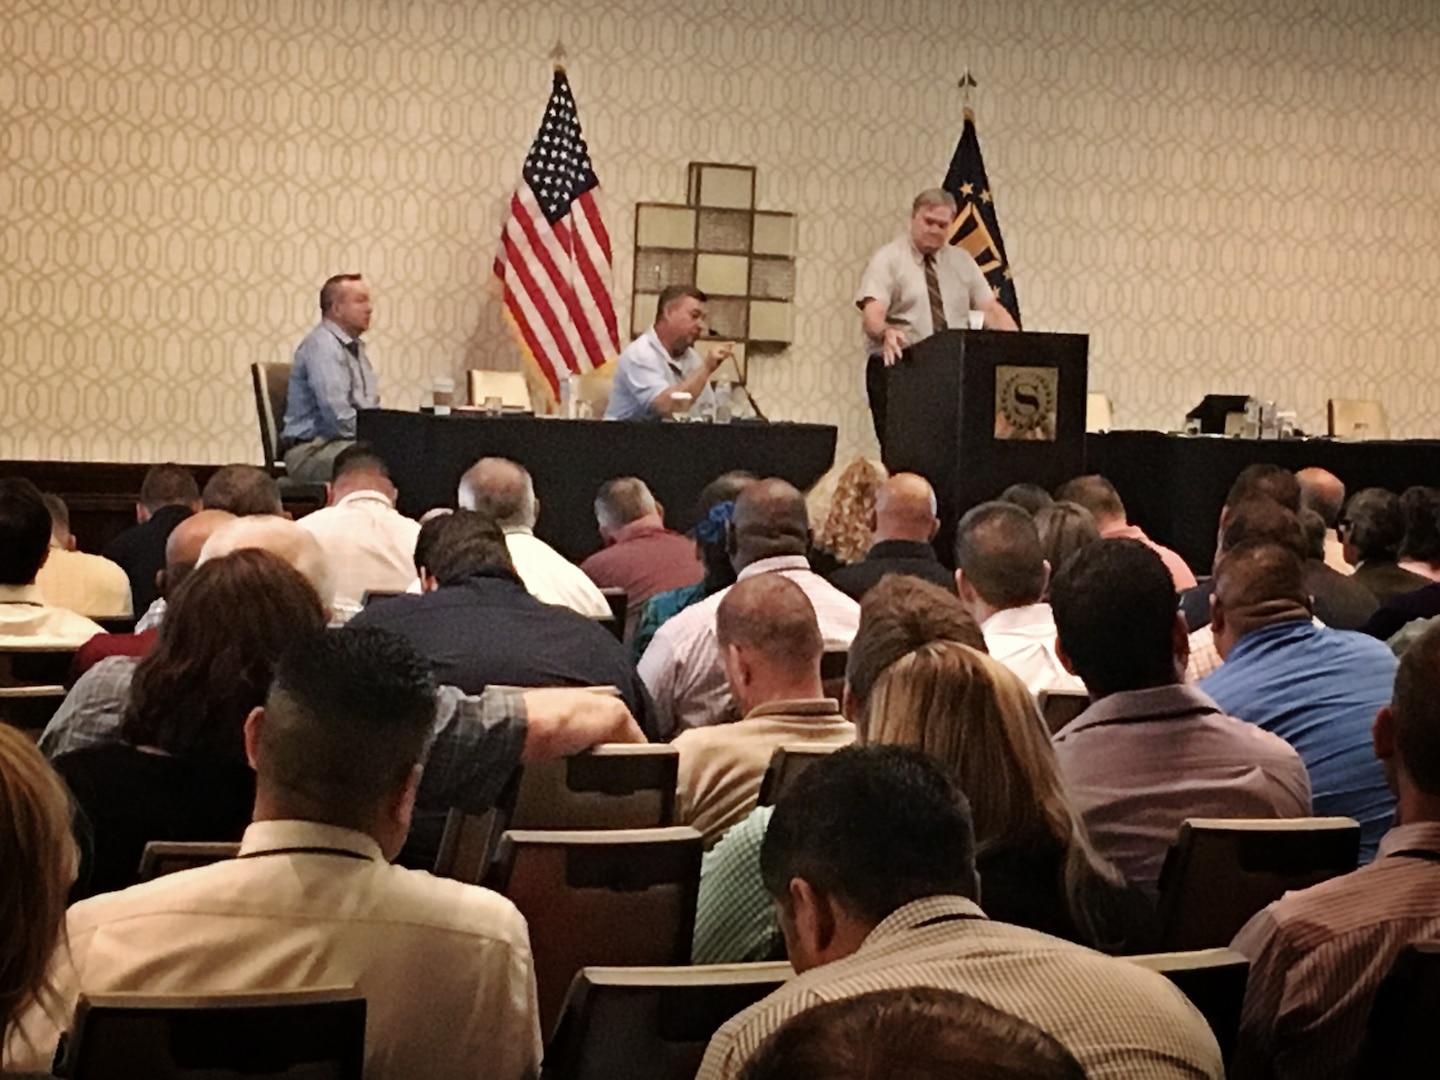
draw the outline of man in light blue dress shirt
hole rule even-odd
[[[294,353],[281,444],[288,477],[305,482],[327,482],[330,478],[335,458],[355,441],[357,409],[378,407],[378,381],[359,336],[369,327],[372,309],[369,287],[358,273],[329,277],[320,290],[321,321],[302,341]]]
[[[706,294],[691,285],[669,285],[658,296],[656,323],[621,352],[605,416],[605,420],[640,420],[669,418],[695,405],[698,411],[714,399],[708,380],[734,350],[729,344],[710,351],[709,357],[702,357],[693,346],[706,329]]]

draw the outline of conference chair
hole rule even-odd
[[[688,964],[694,924],[702,849],[701,833],[687,826],[670,828],[603,831],[506,831],[485,883],[513,900],[529,924],[537,981],[542,1034],[552,1031],[574,974],[584,967]]]
[[[1038,703],[1048,731],[1052,736],[1081,714],[1090,704],[1090,697],[1084,692],[1041,690],[1038,696]]]
[[[78,1080],[174,1080],[203,1076],[208,1080],[297,1076],[342,1080],[362,1080],[366,1003],[351,987],[254,994],[225,994],[198,996],[155,996],[125,993],[80,996],[73,1028],[62,1047],[63,1061],[56,1074]]]
[[[1382,405],[1378,401],[1363,399],[1332,399],[1327,400],[1327,419],[1328,433],[1332,436],[1351,441],[1363,441],[1388,438],[1388,425]]]
[[[478,369],[467,370],[467,386],[469,405],[482,407],[488,397],[500,397],[503,409],[519,412],[532,412],[533,408],[528,385],[524,373],[519,371],[497,371]]]
[[[0,648],[0,721],[38,737],[63,701],[67,692],[66,686],[76,650],[16,643]]]
[[[1225,1062],[1230,1062],[1235,1047],[1250,961],[1245,956],[1228,947],[1202,950],[1129,956],[1125,960],[1162,974],[1178,988],[1205,1018],[1218,1042]]]
[[[150,841],[145,845],[139,865],[138,880],[143,882],[174,873],[204,866],[237,857],[240,846],[238,842],[190,842]]]
[[[1400,952],[1377,992],[1353,1075],[1398,1080],[1428,1080],[1436,1073],[1437,1043],[1435,1020],[1440,1014],[1440,942],[1413,943]]]
[[[1226,947],[1240,928],[1257,912],[1289,890],[1301,889],[1356,869],[1360,839],[1359,823],[1347,817],[1311,817],[1286,819],[1186,819],[1161,871],[1159,914],[1162,926],[1161,945],[1169,951]]]
[[[622,1076],[644,1077],[648,1080],[693,1080],[709,1040],[724,1022],[776,989],[795,974],[788,962],[676,967],[586,967],[577,974],[571,985],[555,1032],[546,1048],[540,1080],[609,1080]]]
[[[603,744],[581,753],[550,761],[528,763],[520,766],[515,796],[507,815],[506,828],[526,830],[547,829],[638,829],[664,827],[674,824],[679,754],[667,744]]]
[[[616,587],[607,587],[600,590],[609,605],[610,613],[607,618],[599,620],[619,641],[624,641],[627,621],[629,597],[625,589]]]
[[[835,751],[839,747],[797,744],[778,747],[772,754],[770,762],[762,779],[757,800],[757,806],[773,806],[799,775],[815,763]]]
[[[289,363],[257,362],[250,365],[252,384],[257,409],[265,467],[276,479],[282,498],[324,505],[326,498],[325,485],[295,481],[286,476],[283,455],[280,451],[280,433],[283,427],[291,370]]]

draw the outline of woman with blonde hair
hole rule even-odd
[[[880,489],[889,477],[885,467],[878,462],[858,457],[840,473],[824,522],[814,533],[814,561],[817,571],[822,573],[860,560],[872,546],[876,500]]]
[[[19,1014],[44,1001],[46,972],[62,934],[68,891],[75,876],[77,857],[71,833],[71,813],[68,792],[29,737],[18,730],[0,722],[0,1046]]]
[[[1120,874],[1093,850],[1078,811],[1069,802],[1051,743],[1034,700],[1024,683],[1001,663],[966,645],[938,640],[918,647],[888,667],[876,680],[860,722],[861,742],[905,745],[922,750],[952,770],[970,802],[975,828],[982,906],[991,917],[1074,940],[1108,952],[1136,952],[1153,947],[1158,930],[1153,910],[1137,890],[1129,889]]]

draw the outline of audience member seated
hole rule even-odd
[[[1399,502],[1405,521],[1405,533],[1400,546],[1398,565],[1433,582],[1440,581],[1440,491],[1432,487],[1412,486],[1402,493]]]
[[[1213,613],[1214,638],[1225,663],[1198,686],[1227,712],[1285,739],[1299,754],[1309,771],[1313,811],[1318,815],[1350,816],[1361,824],[1361,862],[1370,861],[1394,811],[1394,798],[1386,785],[1383,769],[1370,753],[1370,725],[1378,709],[1389,701],[1397,660],[1383,644],[1362,634],[1314,626],[1300,562],[1291,551],[1273,544],[1249,544],[1228,551],[1217,568]]]
[[[940,563],[931,543],[939,529],[935,492],[927,480],[913,473],[898,473],[883,484],[876,497],[874,516],[873,543],[862,559],[834,570],[827,576],[831,583],[857,601],[886,574],[909,574],[946,589],[954,589],[953,575]]]
[[[1378,608],[1374,595],[1361,584],[1352,580],[1353,567],[1350,575],[1338,572],[1325,560],[1324,551],[1326,529],[1322,518],[1314,511],[1306,509],[1301,511],[1298,519],[1305,539],[1304,564],[1304,585],[1314,601],[1316,618],[1333,629],[1354,630],[1363,625]]]
[[[1037,516],[1041,511],[1053,505],[1055,501],[1049,492],[1037,484],[1021,482],[1010,485],[999,495],[999,501],[1011,503],[1023,509],[1033,517]]]
[[[1363,633],[1387,642],[1413,623],[1427,621],[1440,615],[1440,581],[1412,591],[1394,596],[1378,607],[1367,621],[1358,628]]]
[[[961,518],[956,531],[956,582],[959,597],[984,634],[988,652],[1020,676],[1034,694],[1047,690],[1084,692],[1084,685],[1064,668],[1055,653],[1055,625],[1050,606],[1043,601],[1051,569],[1044,558],[1034,521],[1025,511],[1010,503],[990,502],[974,507]]]
[[[761,1045],[740,1074],[740,1080],[913,1080],[953,1080],[958,1077],[1040,1080],[1085,1080],[1085,1070],[1057,1040],[1030,1023],[996,1009],[967,994],[927,987],[875,991],[813,1006],[785,1023]]]
[[[1429,584],[1431,580],[1398,566],[1399,548],[1405,537],[1405,521],[1398,497],[1387,489],[1371,487],[1357,492],[1348,502],[1338,526],[1346,560],[1355,567],[1354,579],[1369,589],[1379,603]]]
[[[729,533],[729,550],[739,581],[767,573],[781,573],[795,582],[812,602],[826,650],[847,650],[858,625],[859,605],[811,570],[806,555],[810,540],[805,498],[790,483],[774,478],[752,482],[738,496]],[[725,594],[723,590],[677,614],[660,628],[640,662],[638,672],[655,699],[662,735],[668,737],[681,730],[739,718],[726,678],[715,630],[716,611]]]
[[[696,515],[697,523],[690,532],[694,538],[696,555],[703,568],[703,577],[698,583],[657,594],[643,605],[630,640],[631,657],[638,663],[660,626],[679,612],[734,583],[736,574],[729,556],[727,530],[733,517],[734,500],[742,489],[756,479],[751,473],[737,470],[723,474],[705,486],[697,500]]]
[[[144,476],[135,510],[137,524],[126,529],[105,546],[101,553],[124,569],[130,582],[133,610],[137,615],[144,612],[157,597],[156,575],[164,569],[166,562],[165,547],[170,533],[179,522],[201,508],[200,492],[193,475],[184,466],[168,463],[150,467]]]
[[[351,621],[358,627],[377,627],[399,634],[429,662],[439,681],[476,695],[490,685],[530,687],[559,686],[613,686],[646,732],[655,731],[654,708],[623,647],[600,623],[566,608],[543,603],[527,592],[512,563],[506,536],[493,520],[478,512],[459,511],[440,519],[427,559],[423,594],[391,597],[369,606]]]
[[[404,841],[436,713],[435,689],[423,660],[401,641],[380,631],[345,629],[315,634],[286,650],[264,705],[248,714],[243,745],[256,774],[255,822],[245,830],[239,857],[76,904],[67,917],[68,946],[55,957],[60,1017],[67,1018],[78,996],[120,989],[142,993],[252,992],[353,985],[366,1001],[366,1076],[378,1080],[490,1077],[518,1080],[538,1074],[540,1040],[533,968],[525,922],[510,902],[488,890],[388,865]],[[63,1022],[33,1010],[23,1019],[40,1049],[52,1050]]]
[[[1440,706],[1440,631],[1431,629],[1407,653],[1400,664],[1390,704],[1380,710],[1373,729],[1374,748],[1398,797],[1396,824],[1383,836],[1375,862],[1350,874],[1286,895],[1254,917],[1238,934],[1232,946],[1250,959],[1251,965],[1232,1076],[1319,1079],[1348,1077],[1378,985],[1404,945],[1440,937]]]
[[[404,592],[417,580],[412,560],[421,525],[394,509],[398,494],[383,459],[367,443],[356,443],[341,451],[334,459],[332,479],[327,485],[327,506],[304,516],[296,524],[314,536],[326,554],[333,590],[332,614],[342,621],[360,610],[366,592]]]
[[[872,532],[876,502],[879,490],[888,477],[888,472],[879,461],[857,458],[844,468],[838,479],[823,520],[814,530],[813,547],[810,553],[812,565],[819,573],[827,575],[839,567],[859,561],[869,549],[873,541]]]
[[[35,580],[46,602],[91,618],[130,618],[133,612],[129,579],[121,567],[107,558],[79,551],[76,539],[70,530],[68,505],[58,496],[46,493],[43,498],[51,519],[52,529],[49,553]]]
[[[1345,500],[1345,485],[1332,473],[1320,467],[1307,467],[1296,472],[1295,476],[1301,490],[1301,509],[1314,511],[1325,525],[1323,559],[1327,565],[1336,571],[1347,576],[1354,574],[1354,567],[1346,561],[1336,528]]]
[[[678,819],[702,832],[707,849],[755,807],[761,783],[775,749],[796,744],[837,747],[854,742],[856,728],[839,713],[839,702],[825,696],[819,667],[824,646],[812,604],[800,587],[780,574],[763,574],[739,582],[727,591],[716,612],[716,639],[731,691],[743,717],[735,722],[685,730],[673,742],[679,755]]]
[[[277,481],[261,467],[243,464],[231,464],[217,469],[203,488],[201,498],[203,508],[224,510],[240,517],[255,515],[285,515]]]
[[[1056,500],[1078,503],[1090,512],[1102,537],[1106,539],[1131,539],[1147,545],[1160,556],[1171,575],[1177,592],[1194,587],[1197,579],[1189,566],[1179,554],[1149,538],[1142,529],[1129,523],[1127,512],[1118,492],[1106,478],[1094,474],[1075,478],[1065,483],[1056,493]]]
[[[47,976],[54,952],[61,943],[68,889],[75,876],[76,854],[70,828],[71,809],[68,791],[26,734],[0,723],[0,866],[4,867],[5,880],[0,892],[0,1051],[4,1051],[12,1023],[24,1012],[40,1007],[51,990]],[[35,1049],[16,1042],[15,1051],[34,1053]],[[37,1059],[37,1068],[48,1064]]]
[[[77,648],[96,634],[103,633],[103,628],[90,619],[64,608],[48,604],[35,581],[51,550],[51,518],[40,491],[26,478],[0,478],[0,645],[31,644],[51,646],[57,649]]]
[[[632,636],[642,608],[651,597],[672,590],[696,585],[705,575],[693,541],[664,527],[664,511],[643,481],[635,477],[623,477],[605,482],[595,497],[594,511],[604,547],[584,560],[580,567],[599,588],[619,588],[626,592],[627,606],[624,635],[627,642]]]
[[[261,549],[276,555],[303,575],[312,585],[329,615],[331,608],[333,588],[327,557],[314,537],[289,518],[272,515],[249,515],[223,524],[214,530],[202,547],[197,567],[212,559],[243,549]]]
[[[503,531],[515,571],[529,592],[542,602],[569,608],[592,619],[608,618],[611,613],[608,601],[586,574],[549,545],[535,536],[533,531],[541,506],[535,495],[532,477],[522,466],[503,458],[482,458],[463,475],[459,483],[458,502],[462,509],[478,511],[497,523]]]
[[[1034,519],[1044,557],[1054,572],[1058,571],[1067,559],[1078,550],[1102,539],[1092,515],[1078,503],[1061,501],[1042,508],[1035,513]]]
[[[1188,646],[1184,620],[1175,607],[1173,582],[1160,559],[1143,544],[1117,540],[1083,549],[1057,575],[1051,590],[1062,658],[1084,681],[1093,704],[1053,737],[1060,770],[1101,855],[1113,862],[1130,882],[1154,894],[1165,856],[1186,817],[1299,817],[1310,813],[1310,789],[1304,764],[1285,740],[1227,715],[1207,695],[1182,681]]]
[[[976,844],[965,797],[940,766],[918,751],[899,746],[843,749],[805,770],[776,806],[761,852],[762,880],[781,911],[787,954],[799,976],[721,1026],[708,1047],[697,1080],[735,1078],[765,1040],[788,1019],[816,1005],[878,990],[925,986],[961,992],[1043,1029],[1060,1042],[1093,1077],[1223,1077],[1219,1048],[1204,1021],[1174,986],[1158,973],[1028,929],[991,921],[977,903]]]
[[[326,625],[323,609],[310,583],[268,551],[244,550],[206,563],[189,576],[176,594],[155,652],[132,666],[129,690],[118,728],[119,741],[56,756],[52,762],[72,791],[82,816],[77,823],[83,859],[75,898],[121,889],[135,882],[141,854],[148,841],[237,841],[249,822],[255,780],[244,756],[242,729],[247,714],[264,700],[279,655],[292,641],[315,634]]]

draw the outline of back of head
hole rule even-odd
[[[1309,467],[1298,471],[1294,476],[1300,486],[1301,508],[1313,510],[1320,516],[1326,527],[1334,527],[1344,503],[1345,487],[1338,477],[1323,468]]]
[[[927,480],[915,473],[896,473],[882,485],[876,497],[874,539],[879,540],[902,540],[929,542],[938,530],[937,503],[933,488]]]
[[[215,529],[203,545],[197,565],[242,549],[260,549],[276,555],[308,580],[323,603],[328,606],[332,601],[333,593],[325,553],[314,536],[291,520],[274,515],[252,515],[240,517]]]
[[[283,513],[283,506],[277,483],[265,470],[253,465],[225,465],[217,470],[206,483],[201,496],[202,505],[208,509],[225,510],[237,516],[258,515],[279,515]]]
[[[71,537],[69,508],[63,498],[53,493],[44,493],[42,497],[51,520],[51,534],[53,542],[59,546],[66,547]]]
[[[1399,557],[1433,565],[1440,564],[1440,490],[1431,487],[1413,486],[1401,494],[1399,501],[1405,523],[1405,533],[1399,549]]]
[[[1392,492],[1384,488],[1372,487],[1357,492],[1346,505],[1340,525],[1344,530],[1344,541],[1353,547],[1362,561],[1390,561],[1396,559],[1405,534],[1405,521],[1398,497]]]
[[[716,613],[716,634],[721,650],[735,644],[753,651],[763,663],[796,676],[818,672],[824,645],[813,605],[802,589],[782,574],[761,574],[738,582],[726,592]]]
[[[454,511],[443,508],[430,512],[422,523],[416,539],[413,559],[417,574],[427,573],[433,560],[433,550],[444,522]]]
[[[0,887],[0,1033],[4,1033],[23,1010],[37,1002],[45,986],[47,973],[61,937],[69,890],[75,878],[77,855],[71,831],[70,793],[27,734],[0,722],[0,866],[4,867],[4,880]]]
[[[1075,502],[1060,501],[1036,511],[1034,518],[1044,556],[1056,573],[1076,551],[1093,543],[1099,542],[1102,538],[1093,516],[1086,508]]]
[[[764,1042],[743,1068],[739,1080],[951,1080],[962,1077],[978,1080],[1084,1080],[1085,1072],[1072,1055],[1053,1037],[1028,1022],[994,1008],[966,994],[927,986],[874,991],[817,1005],[790,1019]]]
[[[1226,508],[1232,508],[1247,500],[1259,497],[1271,499],[1295,515],[1299,512],[1301,501],[1301,485],[1293,472],[1280,466],[1262,463],[1246,466],[1238,475],[1227,495],[1225,502]]]
[[[532,477],[528,471],[513,461],[494,457],[479,459],[461,478],[458,491],[459,507],[476,511],[491,517],[501,528],[533,528],[538,512]]]
[[[1051,582],[1050,596],[1059,642],[1092,696],[1172,684],[1178,681],[1174,644],[1177,604],[1173,580],[1158,554],[1139,541],[1116,539],[1085,547],[1073,556]]]
[[[172,569],[181,566],[192,567],[199,559],[205,544],[216,531],[238,519],[227,511],[204,509],[190,515],[176,525],[167,538],[166,546],[167,588],[173,589],[179,582],[168,577]]]
[[[141,485],[139,501],[148,511],[153,512],[166,505],[182,505],[189,506],[200,500],[200,490],[190,470],[178,464],[166,463],[153,466],[147,471]]]
[[[1054,495],[1056,500],[1076,503],[1088,510],[1097,522],[1126,518],[1126,509],[1116,489],[1104,476],[1092,474],[1074,478],[1061,485]]]
[[[1440,797],[1440,624],[1425,631],[1401,657],[1394,685],[1392,704],[1397,749],[1403,768],[1417,788],[1427,795]]]
[[[1301,510],[1298,520],[1304,533],[1306,545],[1305,559],[1324,560],[1326,552],[1327,530],[1326,523],[1319,513],[1311,509],[1306,508]]]
[[[1292,551],[1302,560],[1308,557],[1309,545],[1303,526],[1296,514],[1272,499],[1262,496],[1252,496],[1230,506],[1220,540],[1221,553],[1243,544],[1265,542],[1277,544]]]
[[[788,895],[790,880],[800,877],[835,899],[853,917],[873,926],[902,906],[925,897],[943,895],[976,896],[974,837],[966,798],[950,777],[934,760],[919,751],[897,746],[871,746],[840,749],[804,771],[778,801],[760,851],[761,872],[768,893],[780,900]]]
[[[40,491],[28,480],[15,477],[0,478],[0,585],[23,586],[33,583],[47,555],[51,540],[52,526],[51,517]]]
[[[644,481],[636,477],[620,477],[605,482],[598,491],[593,505],[597,522],[601,530],[615,530],[657,512],[657,505],[652,494]]]
[[[1044,488],[1036,484],[1023,482],[1010,485],[999,495],[999,501],[1008,502],[1021,507],[1033,516],[1053,504],[1054,499]]]
[[[835,554],[842,562],[852,562],[860,559],[872,544],[871,523],[881,485],[886,481],[887,473],[883,465],[865,458],[857,458],[846,467],[838,479],[825,520],[815,532],[816,545]]]
[[[1046,575],[1043,552],[1034,519],[1017,505],[997,501],[980,504],[966,513],[956,528],[956,564],[972,587],[987,604],[999,609],[1014,608],[1038,602],[1044,592]]]
[[[426,552],[425,569],[443,586],[453,585],[476,573],[492,569],[515,572],[504,534],[499,525],[491,518],[476,511],[460,510],[422,526],[422,533],[433,525],[433,535]]]
[[[334,460],[331,482],[332,487],[349,489],[372,488],[393,492],[388,464],[372,444],[364,442],[356,442],[339,453]]]
[[[705,582],[714,590],[736,581],[736,574],[730,559],[727,540],[727,527],[733,519],[734,501],[744,489],[756,480],[753,474],[742,471],[733,471],[723,474],[705,486],[698,497],[695,512],[696,524],[692,530],[705,571]]]
[[[131,745],[159,748],[169,753],[244,761],[242,724],[249,711],[264,700],[278,657],[291,641],[318,633],[325,624],[325,612],[311,583],[278,557],[266,551],[247,549],[209,560],[191,572],[171,595],[156,647],[136,668],[122,727]]]
[[[325,631],[293,644],[281,657],[265,707],[265,721],[256,756],[257,784],[273,807],[286,816],[365,831],[426,753],[435,720],[434,684],[427,663],[400,636],[375,628],[347,628]]]
[[[1224,605],[1231,621],[1257,625],[1271,616],[1288,612],[1293,615],[1302,609],[1307,615],[1311,599],[1304,586],[1302,563],[1291,548],[1268,542],[1261,541],[1238,545],[1226,551],[1216,566],[1215,595]]]
[[[737,570],[764,558],[783,555],[804,555],[809,545],[809,524],[804,496],[792,485],[781,479],[771,478],[752,482],[737,496],[732,524],[734,540],[732,556]]]
[[[932,641],[954,641],[985,652],[985,639],[971,616],[954,594],[914,577],[896,574],[886,576],[866,593],[861,603],[859,627],[848,652],[846,683],[852,710],[864,714],[874,684],[884,670],[908,653]]]

